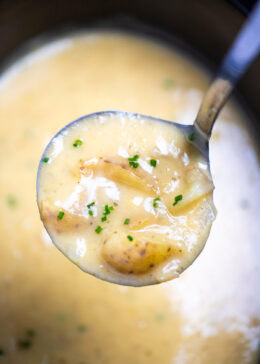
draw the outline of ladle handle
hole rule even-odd
[[[247,21],[239,33],[233,44],[224,59],[219,72],[217,76],[210,86],[203,100],[194,124],[197,129],[205,134],[209,138],[215,121],[220,111],[234,87],[236,83],[244,73],[251,63],[256,57],[260,49],[260,1],[257,2]]]

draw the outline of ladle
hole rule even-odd
[[[226,56],[223,62],[219,72],[214,80],[211,84],[203,100],[197,116],[193,125],[183,125],[160,119],[154,118],[139,114],[135,114],[123,111],[104,111],[86,115],[81,118],[74,121],[66,126],[56,134],[47,147],[44,152],[41,161],[45,159],[49,159],[47,153],[51,144],[58,137],[74,124],[78,125],[82,121],[86,122],[87,118],[99,117],[105,116],[126,117],[146,118],[165,123],[170,123],[180,128],[190,142],[197,148],[198,148],[209,164],[209,153],[208,149],[209,141],[214,123],[218,115],[239,78],[242,76],[253,60],[257,57],[260,47],[260,0],[252,12]],[[37,196],[39,199],[39,184],[40,174],[43,163],[40,162],[38,170],[37,183]]]

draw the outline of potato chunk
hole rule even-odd
[[[134,173],[123,164],[117,164],[113,162],[109,161],[99,161],[96,163],[85,163],[81,164],[80,169],[80,173],[88,175],[92,170],[95,174],[99,174],[113,181],[127,186],[152,195],[156,195],[154,190],[152,186],[147,179],[140,177]]]
[[[82,227],[86,227],[89,223],[87,219],[81,216],[72,213],[68,211],[64,211],[64,215],[61,220],[57,217],[61,209],[53,204],[47,200],[41,202],[40,211],[41,215],[41,219],[46,227],[51,230],[53,230],[58,233],[69,232]]]
[[[112,266],[113,268],[122,273],[135,274],[142,274],[147,272],[174,254],[175,250],[172,244],[165,244],[152,242],[148,239],[142,238],[143,239],[133,237],[133,241],[128,241],[127,235],[123,235],[114,234],[104,245],[102,251],[102,255],[106,262]]]
[[[194,167],[188,169],[183,177],[182,188],[181,195],[182,193],[182,199],[178,203],[173,206],[175,200],[176,192],[173,193],[163,194],[163,198],[169,210],[173,215],[177,213],[181,210],[185,208],[207,195],[214,190],[214,186],[212,180],[208,176],[208,175],[198,168]]]

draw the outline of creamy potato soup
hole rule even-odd
[[[139,115],[122,113],[106,112],[84,118],[68,126],[51,141],[41,161],[38,182],[39,198],[38,202],[42,219],[53,241],[67,256],[84,270],[109,281],[131,285],[144,285],[161,282],[178,276],[197,256],[206,242],[212,222],[215,216],[212,200],[213,185],[205,158],[189,141],[195,134],[185,135],[181,129],[174,125]]]
[[[40,219],[36,201],[35,185],[38,163],[44,149],[53,135],[69,121],[90,113],[110,109],[136,112],[182,123],[190,123],[194,118],[209,81],[206,73],[184,54],[147,39],[124,34],[95,32],[72,35],[46,44],[20,60],[2,75],[0,83],[0,150],[1,170],[0,229],[1,233],[0,256],[0,363],[21,364],[37,363],[44,364],[145,364],[232,364],[257,363],[260,331],[259,204],[259,164],[253,142],[246,128],[249,121],[243,112],[231,104],[224,108],[215,126],[210,146],[211,171],[215,187],[214,200],[218,213],[205,248],[193,264],[176,279],[156,286],[136,288],[117,285],[102,281],[85,273],[69,261],[52,243]],[[98,217],[100,226],[105,227],[99,235],[92,230],[93,236],[101,237],[118,212],[119,204],[109,215],[110,222],[102,221],[104,205],[112,206],[112,201],[103,201],[93,209],[88,221]],[[83,136],[82,146],[71,149],[74,154],[86,152],[81,171],[74,168],[74,172],[88,178],[86,162],[92,155]],[[134,237],[130,224],[136,217],[125,212],[120,217],[120,228]],[[160,157],[140,151],[140,160],[146,161]],[[46,170],[53,167],[51,163],[42,165]],[[129,225],[122,224],[126,218],[130,219]],[[63,219],[57,222],[65,223],[66,209]],[[130,159],[137,150],[128,153]],[[138,166],[135,172],[142,173]],[[153,170],[156,174],[159,164]],[[109,155],[114,158],[120,155]]]

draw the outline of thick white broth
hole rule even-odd
[[[128,110],[185,123],[193,120],[208,82],[206,73],[181,54],[156,43],[123,34],[94,33],[66,39],[47,46],[19,63],[2,77],[0,88],[0,158],[2,170],[0,177],[1,194],[0,205],[0,229],[1,233],[0,256],[0,362],[11,364],[45,363],[93,363],[119,364],[124,363],[240,364],[256,362],[260,331],[260,304],[258,292],[260,283],[259,250],[259,166],[254,146],[246,128],[249,121],[243,112],[230,104],[225,108],[215,126],[210,147],[211,168],[215,187],[214,199],[218,214],[205,248],[197,260],[176,280],[156,286],[140,288],[123,287],[104,282],[87,275],[70,262],[51,243],[41,223],[36,202],[35,186],[37,167],[43,149],[54,134],[69,121],[92,112],[110,109]]]
[[[52,240],[63,253],[85,271],[103,279],[116,283],[137,286],[159,283],[179,276],[198,256],[205,244],[215,217],[215,210],[212,197],[214,187],[210,174],[208,162],[202,154],[189,140],[190,134],[175,125],[147,117],[130,113],[103,112],[83,118],[69,125],[51,140],[40,162],[37,186],[38,190],[38,203],[42,220]]]

